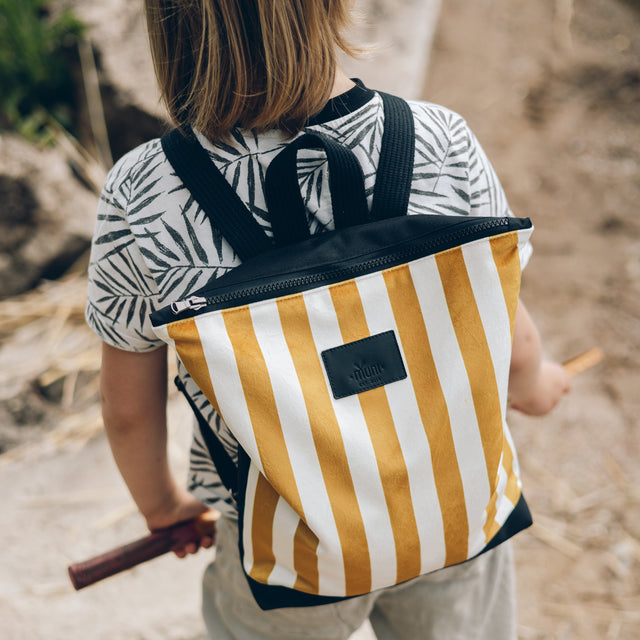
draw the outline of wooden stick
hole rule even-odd
[[[89,559],[83,562],[72,564],[68,569],[69,576],[75,589],[79,590],[115,574],[157,557],[189,542],[197,542],[205,535],[215,535],[215,523],[220,515],[215,511],[207,511],[194,520],[180,523],[166,529],[155,531],[143,538],[116,548],[98,556]]]
[[[573,376],[588,370],[602,361],[604,357],[603,351],[598,347],[594,347],[570,359],[563,363],[563,366],[569,375]]]

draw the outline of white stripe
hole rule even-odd
[[[519,487],[522,488],[522,483],[521,483],[519,462],[518,460],[516,448],[509,428],[505,421],[503,428],[503,432],[506,439],[510,447],[513,457],[513,462],[512,464],[513,470],[517,478]]]
[[[463,486],[469,527],[469,543],[473,539],[475,531],[482,527],[485,508],[490,498],[490,489],[487,476],[484,452],[466,368],[451,319],[435,259],[428,258],[413,262],[410,267],[429,337],[429,341],[438,375],[449,413],[454,444]]]
[[[502,526],[513,509],[515,505],[504,495],[509,478],[501,460],[500,471],[500,479],[498,487],[499,497],[497,504],[496,514],[494,520],[501,526]]]
[[[493,362],[503,421],[503,431],[508,431],[504,420],[506,412],[509,374],[511,354],[511,339],[509,314],[500,279],[500,275],[494,259],[490,244],[477,242],[463,247],[463,253],[473,291],[484,329]],[[498,470],[498,484],[496,488],[497,499],[495,520],[500,524],[504,523],[513,506],[504,495],[508,479],[503,463],[503,455]],[[482,544],[478,541],[474,550],[479,551],[484,543],[484,539]]]
[[[523,271],[530,259],[533,252],[533,248],[530,242],[530,237],[533,231],[533,226],[532,228],[520,230],[518,232],[518,246],[521,268]]]
[[[393,537],[386,509],[383,509],[377,521],[373,520],[372,516],[385,502],[374,451],[357,395],[336,400],[331,396],[336,417],[340,425],[343,441],[356,495],[363,521],[371,561],[372,583],[378,581],[378,572],[387,573],[389,568],[381,561],[388,554],[393,558],[394,566],[393,575],[395,579],[395,558]],[[304,294],[312,331],[318,353],[343,344],[342,336],[329,290],[327,287]],[[327,375],[324,371],[327,386],[330,391]]]
[[[429,444],[421,417],[411,379],[409,375],[407,379],[386,385],[385,390],[395,425],[409,478],[411,495],[421,548],[422,571],[427,571],[444,565],[446,554],[443,522],[434,477]],[[358,279],[357,283],[371,333],[375,334],[394,329],[406,367],[406,359],[403,353],[393,312],[388,296],[387,288],[382,273]]]
[[[175,346],[174,340],[169,336],[168,329],[168,324],[158,326],[153,326],[152,324],[152,329],[158,338],[162,340],[166,343],[171,346]]]
[[[221,312],[216,312],[195,318],[198,331],[201,336],[207,336],[201,342],[215,396],[219,404],[220,412],[227,425],[232,425],[233,434],[250,457],[262,470],[258,450],[249,415],[232,345],[229,339]]]
[[[504,465],[504,452],[502,452],[500,460],[498,470],[498,480],[496,488],[496,492],[498,496],[497,505],[501,502],[507,487],[508,477]]]
[[[243,563],[246,574],[250,574],[254,562],[252,538],[252,520],[258,477],[258,469],[254,464],[250,464],[245,495],[245,504],[243,516],[243,530],[242,534],[243,540],[243,550],[244,552]]]
[[[250,308],[256,337],[265,358],[284,437],[303,508],[305,521],[311,530],[322,540],[324,545],[341,556],[339,537],[333,516],[314,442],[303,394],[281,325],[277,304],[261,304]],[[322,564],[326,559],[326,552],[319,561],[318,569],[320,573],[328,572]]]
[[[467,270],[493,362],[502,413],[506,413],[508,383],[511,354],[511,338],[509,314],[503,291],[499,273],[495,262],[489,242],[471,244],[463,247],[463,254]]]
[[[280,585],[291,588],[294,586],[297,576],[294,566],[294,539],[299,520],[298,516],[293,510],[283,499],[279,498],[274,516],[272,536],[273,540],[272,547],[276,559],[276,563],[268,579],[268,584]]]

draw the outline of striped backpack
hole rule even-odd
[[[362,170],[351,151],[321,133],[305,133],[288,144],[268,166],[265,191],[275,242],[267,237],[194,137],[173,130],[161,140],[167,157],[187,188],[244,262],[194,294],[152,314],[154,331],[175,349],[186,369],[237,438],[240,451],[237,469],[201,416],[201,428],[222,479],[238,501],[241,561],[256,601],[264,609],[329,603],[390,586],[471,558],[492,548],[532,522],[521,489],[514,446],[505,420],[512,334],[521,275],[520,254],[532,230],[529,219],[407,214],[413,169],[414,121],[408,104],[383,94],[385,125],[371,213],[367,208]],[[296,174],[297,152],[304,148],[321,148],[327,156],[335,230],[310,236]]]

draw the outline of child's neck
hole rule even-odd
[[[355,86],[355,83],[349,78],[348,78],[340,68],[337,68],[333,88],[329,98],[334,98],[341,94],[345,93]]]

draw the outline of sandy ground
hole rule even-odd
[[[534,256],[525,274],[522,295],[541,328],[549,355],[562,360],[596,344],[606,352],[604,364],[575,378],[573,391],[555,413],[541,420],[512,415],[511,423],[522,461],[525,491],[537,524],[516,541],[519,570],[520,634],[521,639],[635,639],[640,637],[640,436],[638,421],[640,410],[640,215],[640,4],[615,0],[476,0],[447,0],[443,6],[424,97],[452,108],[466,116],[498,171],[514,211],[534,221]]]
[[[640,13],[635,0],[445,0],[423,96],[457,110],[467,118],[497,168],[515,212],[534,220],[536,252],[525,276],[523,296],[541,328],[550,355],[561,360],[596,344],[607,353],[604,363],[575,379],[573,392],[552,416],[534,420],[512,415],[512,428],[521,456],[526,494],[537,524],[516,541],[519,576],[520,639],[631,640],[640,637],[640,477],[637,417],[640,409],[638,359],[640,344],[640,179]],[[0,637],[12,640],[104,639],[201,640],[204,635],[199,617],[199,575],[210,558],[203,553],[181,562],[167,556],[76,594],[65,575],[66,565],[145,533],[109,456],[95,405],[82,407],[82,425],[70,422],[69,411],[51,414],[63,422],[0,457],[0,536]],[[171,402],[172,461],[178,473],[184,473],[190,421],[181,402]],[[36,331],[21,338],[37,358]],[[404,95],[419,95],[422,78],[417,76]],[[365,628],[359,640],[372,638]]]

